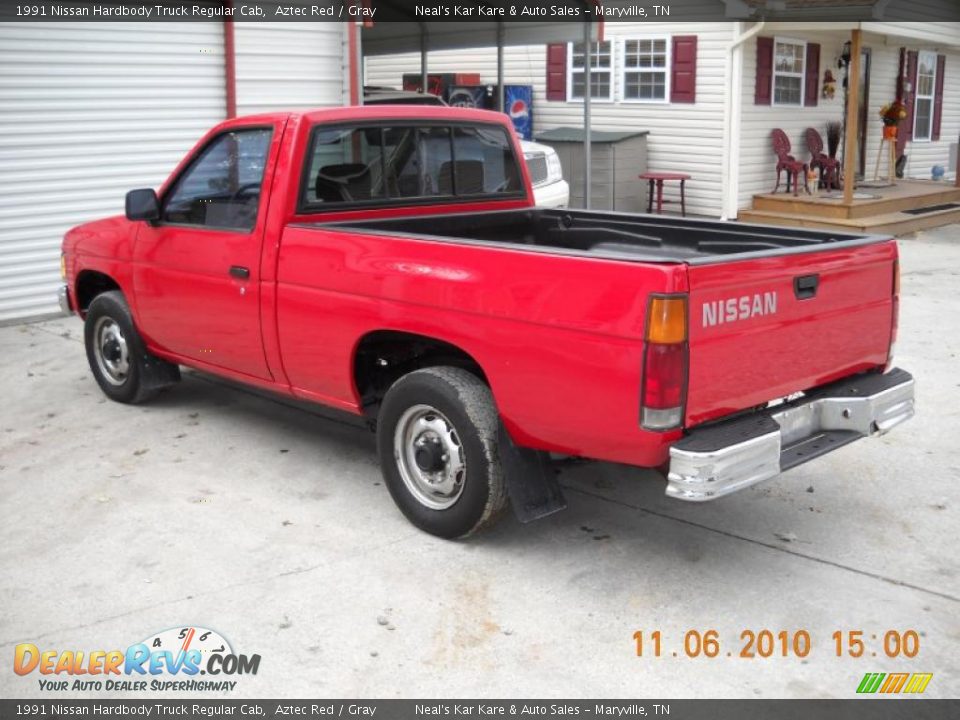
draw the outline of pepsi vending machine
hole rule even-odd
[[[532,107],[533,87],[529,85],[512,85],[506,84],[504,88],[504,97],[505,111],[511,119],[519,137],[525,140],[533,140]]]

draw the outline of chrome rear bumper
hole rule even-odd
[[[882,435],[914,415],[914,380],[907,371],[894,369],[885,374],[870,374],[844,380],[813,391],[799,400],[745,416],[694,430],[671,448],[666,495],[691,502],[712,500],[773,477],[784,471],[864,437]]]

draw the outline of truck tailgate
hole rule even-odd
[[[689,374],[685,421],[688,427],[886,364],[893,325],[893,280],[897,249],[893,239],[874,243],[718,263],[690,264],[689,269]]]

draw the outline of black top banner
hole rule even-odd
[[[289,0],[198,0],[191,2],[108,0],[101,2],[85,0],[54,0],[23,2],[5,0],[0,6],[0,20],[18,22],[131,22],[216,22],[226,20],[241,22],[338,22],[361,21],[367,24],[402,22],[586,22],[701,21],[803,21],[807,22],[960,21],[960,0],[662,0],[655,2],[644,0]]]

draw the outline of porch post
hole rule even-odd
[[[857,147],[859,108],[859,85],[861,69],[861,30],[858,28],[851,31],[851,56],[848,77],[848,84],[844,146],[844,166],[843,205],[852,205],[853,200]]]

